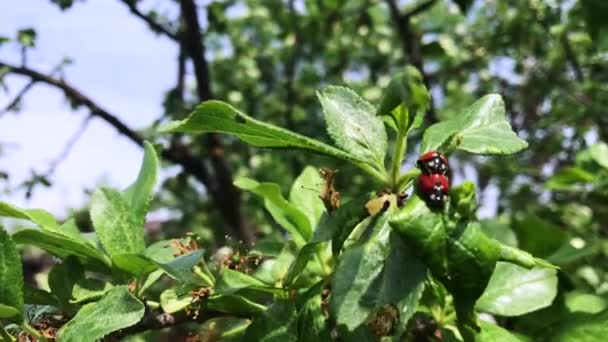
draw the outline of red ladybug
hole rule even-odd
[[[444,174],[434,173],[429,175],[425,174],[421,174],[418,179],[418,190],[426,201],[429,206],[437,208],[441,208],[444,206],[447,199],[449,188],[449,180]]]
[[[417,162],[418,166],[424,174],[428,175],[435,174],[439,174],[446,175],[448,171],[448,162],[446,157],[440,153],[436,151],[430,151],[421,156]]]

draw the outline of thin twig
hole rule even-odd
[[[32,80],[26,84],[16,95],[4,108],[0,110],[0,118],[5,114],[16,109],[19,104],[21,103],[23,98],[36,82],[36,81]]]
[[[132,14],[141,19],[148,24],[151,29],[155,32],[163,34],[169,38],[175,41],[179,41],[179,38],[177,34],[153,19],[139,10],[136,5],[137,1],[121,0],[129,9]]]

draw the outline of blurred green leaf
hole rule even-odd
[[[76,283],[84,278],[84,270],[78,259],[73,256],[69,256],[62,262],[54,265],[48,275],[48,283],[51,291],[59,300],[62,307],[67,307],[72,299],[72,294]]]
[[[475,338],[475,342],[513,342],[522,342],[522,340],[518,338],[507,330],[503,328],[498,325],[490,323],[480,320],[481,331]]]
[[[477,302],[477,307],[479,310],[502,316],[517,316],[549,306],[553,301],[557,293],[557,278],[555,269],[545,268],[535,268],[529,270],[519,266],[508,263],[498,262],[486,289]]]
[[[244,273],[226,268],[224,268],[218,275],[214,289],[215,293],[225,295],[229,295],[243,289],[250,289],[259,290],[264,292],[277,293],[282,293],[283,289],[274,288],[270,287],[259,280],[251,276]]]
[[[234,184],[239,188],[250,191],[263,198],[266,209],[270,212],[273,217],[291,236],[298,246],[302,246],[312,237],[312,228],[308,219],[304,213],[293,204],[286,200],[281,193],[280,188],[276,183],[259,183],[251,179],[242,177],[235,180]]]
[[[321,216],[325,211],[325,207],[320,197],[323,180],[320,175],[318,170],[311,166],[307,166],[295,180],[292,185],[289,195],[289,202],[298,208],[308,219],[310,223],[310,227],[314,229],[317,225]]]
[[[297,321],[297,314],[295,305],[293,301],[284,301],[278,300],[271,304],[266,311],[254,318],[252,324],[248,327],[242,341],[279,342],[298,342]]]
[[[589,148],[590,153],[592,158],[600,165],[604,168],[608,169],[608,145],[605,143],[601,142],[595,144],[590,147]]]
[[[523,214],[516,216],[513,222],[512,227],[516,234],[518,239],[520,248],[538,257],[547,257],[559,249],[566,240],[566,236],[564,232],[550,223],[533,214]]]
[[[202,340],[221,341],[228,341],[234,338],[237,338],[242,335],[251,323],[251,320],[242,318],[232,317],[220,317],[207,320],[199,327],[199,336]]]
[[[591,182],[595,179],[594,175],[590,173],[579,167],[567,167],[550,177],[545,184],[545,187],[550,190],[576,190],[578,185],[583,185]]]
[[[243,296],[233,294],[229,295],[216,295],[212,296],[206,301],[205,305],[206,309],[222,312],[229,314],[244,315],[256,315],[266,310],[265,306],[252,301]]]
[[[325,281],[321,281],[312,287],[299,299],[303,303],[299,305],[298,316],[298,341],[310,342],[325,341],[331,340],[330,328],[324,313],[322,294],[323,289],[326,284]]]
[[[581,312],[586,313],[595,314],[599,313],[604,310],[608,307],[608,299],[604,297],[597,295],[589,293],[583,293],[579,291],[572,291],[574,292],[567,293],[565,297],[565,302],[566,306],[570,312]]]
[[[24,303],[32,305],[49,305],[55,307],[59,307],[59,302],[55,295],[45,290],[39,289],[29,286],[25,283],[24,290]]]
[[[283,287],[290,287],[297,278],[305,269],[309,262],[313,260],[313,258],[318,257],[319,254],[328,249],[328,242],[324,241],[318,242],[312,242],[305,245],[302,248],[299,252],[294,261],[291,265],[283,281]],[[317,260],[321,263],[323,261]]]
[[[608,326],[606,323],[608,320],[608,309],[596,314],[588,314],[582,313],[574,314],[558,324],[550,333],[550,340],[557,342],[569,342],[573,341],[588,342],[603,341],[608,333]]]
[[[27,47],[35,47],[37,34],[35,29],[31,28],[25,28],[17,31],[17,40],[22,46]]]
[[[407,66],[404,70],[394,75],[385,90],[376,115],[390,115],[394,121],[395,127],[400,131],[406,133],[419,127],[423,121],[424,115],[430,106],[430,95],[427,90],[420,72],[413,66]]]
[[[511,228],[509,224],[503,222],[499,219],[485,219],[480,221],[481,227],[483,231],[487,236],[496,240],[505,245],[513,247],[517,247],[518,245],[517,237]]]

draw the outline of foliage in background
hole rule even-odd
[[[0,116],[25,104],[27,92],[34,84],[44,83],[60,89],[74,107],[83,106],[141,146],[144,138],[160,143],[158,156],[182,167],[177,177],[164,180],[151,208],[168,208],[174,215],[153,240],[196,233],[198,244],[214,250],[225,243],[241,257],[259,249],[287,265],[295,252],[279,253],[284,242],[283,228],[290,231],[295,247],[313,254],[320,246],[304,248],[317,223],[308,204],[318,193],[294,195],[306,205],[282,197],[306,165],[339,169],[334,179],[345,206],[368,191],[384,190],[379,184],[386,181],[393,192],[410,185],[416,173],[400,178],[400,169],[380,164],[385,155],[395,156],[400,148],[407,152],[409,166],[420,152],[439,146],[456,151],[449,157],[455,180],[466,178],[475,182],[477,194],[463,191],[462,198],[478,197],[476,202],[463,203],[462,208],[496,207],[496,216],[480,220],[480,229],[503,244],[522,249],[561,267],[559,289],[551,306],[520,316],[525,310],[491,306],[503,293],[490,287],[478,303],[478,307],[497,316],[497,323],[539,339],[554,325],[565,341],[586,334],[602,334],[592,327],[605,321],[606,295],[608,290],[607,257],[606,146],[608,127],[604,110],[608,101],[606,65],[606,6],[602,0],[557,1],[456,1],[448,0],[390,1],[219,1],[202,4],[184,0],[175,2],[175,10],[149,9],[142,1],[123,0],[124,5],[155,32],[176,42],[180,48],[177,84],[165,94],[164,111],[150,128],[138,131],[127,126],[71,85],[63,74],[70,61],[65,58],[48,74],[31,67],[26,57],[36,52],[36,40],[44,38],[25,22],[20,32],[0,32],[0,52],[9,45],[20,47],[23,59],[13,63],[0,59],[0,86],[15,74],[32,79],[5,108],[0,108]],[[157,125],[171,119],[183,119],[200,101],[212,98],[227,101],[222,112],[246,113],[245,122],[273,123],[297,133],[300,144],[302,134],[324,143],[306,147],[340,159],[287,150],[271,151],[240,143],[237,139],[209,134],[204,139],[172,134],[171,138],[155,134]],[[326,84],[348,84],[365,100],[378,104],[377,112],[390,129],[384,137],[373,119],[365,127],[373,128],[376,139],[356,141],[360,150],[336,151],[355,148],[338,134],[340,116],[353,110],[334,111],[327,97],[335,91]],[[80,264],[103,271],[109,264],[127,268],[134,256],[113,256],[111,252],[68,241],[54,231],[23,229],[19,243],[46,242],[53,254],[65,259],[75,248]],[[488,140],[443,145],[443,137],[455,137],[453,130],[467,131],[462,116],[475,100],[491,93],[502,94],[507,120],[483,129]],[[427,286],[421,300],[433,303],[414,316],[410,339],[440,331],[444,339],[450,339],[453,319],[451,298],[437,285]],[[421,87],[402,88],[406,62],[423,71],[419,80],[429,88],[432,100],[426,109],[416,101],[384,101],[383,94],[407,94],[406,99],[415,99]],[[492,139],[513,137],[502,129],[507,121],[530,145],[523,152],[507,157],[480,156],[466,153],[495,153],[503,144]],[[90,232],[104,225],[137,226],[143,218],[112,222],[83,213],[65,224],[71,232]],[[115,190],[97,190],[92,199],[106,204],[92,213],[129,207],[134,199],[121,201]],[[34,193],[37,185],[52,185],[53,167],[46,172],[32,172],[32,180],[20,185],[27,195]],[[142,237],[131,237],[119,243],[129,253],[142,253]],[[209,332],[219,325],[238,331],[242,321],[223,322],[210,320],[203,325]],[[162,266],[143,257],[134,268],[145,271]],[[403,117],[391,105],[405,102],[410,118],[398,126]],[[385,148],[409,133],[412,142],[390,151]],[[54,1],[62,9],[88,5],[84,2]],[[68,313],[75,313],[77,303],[53,304]],[[490,337],[502,332],[493,326],[480,323]],[[497,269],[507,275],[520,270],[499,263]],[[267,313],[285,316],[294,308],[281,307]],[[241,245],[232,241],[249,241],[262,237],[255,247]],[[317,188],[323,181],[299,181],[307,188]],[[427,126],[442,121],[426,130],[409,130],[408,124]],[[186,288],[165,294],[165,298],[191,292]],[[293,234],[299,224],[306,226],[302,235]],[[185,83],[186,75],[192,75],[197,85]],[[10,181],[10,170],[1,170],[0,175]],[[554,279],[543,271],[535,279]],[[363,104],[353,115],[371,110]],[[336,143],[332,150],[325,146],[331,137]],[[526,285],[513,282],[504,291]],[[506,281],[492,279],[489,284],[504,285]],[[486,105],[500,100],[495,96],[488,97]],[[236,185],[248,191],[240,194],[232,184]],[[321,111],[316,97],[320,98],[326,113]],[[71,260],[64,268],[77,268]],[[521,147],[514,143],[509,154]],[[412,116],[422,110],[427,116]],[[118,291],[113,295],[128,300]],[[191,294],[181,301],[193,301]],[[294,310],[300,314],[302,302]]]

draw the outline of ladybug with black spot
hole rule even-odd
[[[430,151],[421,156],[418,160],[417,163],[418,166],[424,174],[428,175],[435,174],[439,174],[446,175],[449,169],[448,162],[446,157],[440,153],[436,151]]]
[[[417,163],[422,172],[418,179],[418,190],[419,192],[430,207],[435,208],[443,208],[448,197],[449,189],[448,166],[447,157],[436,151],[430,151],[421,156]]]
[[[432,175],[421,174],[418,180],[418,190],[423,196],[429,206],[436,208],[442,208],[444,205],[448,197],[449,185],[449,179],[445,175],[439,174],[430,174]]]

